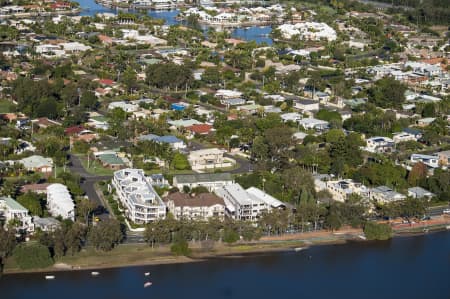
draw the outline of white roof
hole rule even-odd
[[[283,206],[285,206],[285,204],[272,196],[259,189],[255,187],[251,187],[246,190],[246,191],[253,199],[261,201],[272,207],[277,208]]]

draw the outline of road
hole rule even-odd
[[[450,208],[449,205],[443,205],[445,206],[432,207],[428,208],[428,212],[427,215],[431,217],[433,217],[440,216],[444,214],[443,211]]]
[[[83,167],[79,158],[73,155],[71,155],[69,160],[70,164],[69,168],[71,172],[79,174],[82,178],[81,188],[82,188],[88,198],[95,203],[98,207],[102,207],[102,212],[96,216],[103,220],[109,218],[110,216],[107,210],[104,206],[102,201],[95,190],[95,184],[100,181],[109,180],[111,179],[111,176],[98,176],[88,173]]]

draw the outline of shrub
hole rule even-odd
[[[52,265],[53,263],[48,247],[40,244],[21,244],[15,248],[14,253],[13,251],[13,256],[17,264],[21,269],[25,269],[46,268]]]
[[[187,241],[181,239],[176,241],[172,244],[170,249],[173,254],[179,256],[187,256],[191,254],[191,249],[190,249]]]
[[[378,224],[374,222],[367,222],[364,227],[364,233],[367,239],[372,240],[387,240],[391,238],[393,234],[392,229],[388,224]]]

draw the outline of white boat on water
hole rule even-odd
[[[101,274],[100,273],[95,271],[91,272],[92,277],[93,276],[97,276]]]
[[[450,225],[446,226],[446,229],[449,230],[450,230]]]
[[[299,252],[305,249],[305,247],[296,247],[298,248],[294,248],[294,250],[295,252]]]
[[[144,284],[144,288],[150,287],[152,284],[152,282],[147,282]]]
[[[55,276],[53,275],[46,275],[45,278],[47,280],[51,280],[55,279]]]
[[[144,273],[145,276],[149,276],[150,274],[150,272],[148,272]]]

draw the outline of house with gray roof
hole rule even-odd
[[[38,155],[34,155],[20,160],[18,162],[22,164],[27,171],[39,172],[44,173],[51,173],[53,168],[53,160],[50,158],[43,157]]]
[[[428,200],[436,196],[435,194],[421,187],[411,187],[413,188],[408,188],[408,196],[419,199],[428,199]]]
[[[397,192],[390,188],[386,186],[377,186],[379,187],[371,188],[369,191],[369,195],[370,199],[375,201],[378,203],[388,203],[396,201],[398,201],[406,199],[406,196],[402,194]]]

